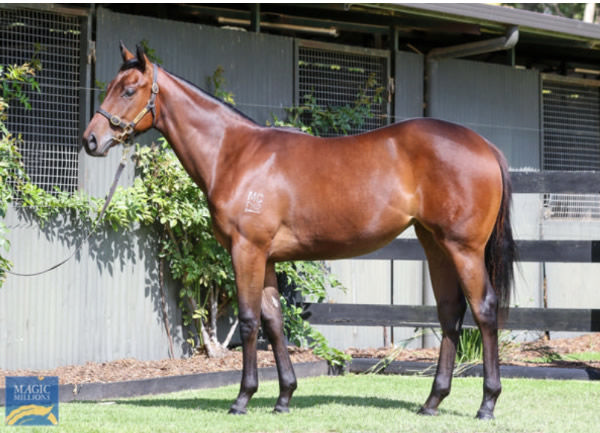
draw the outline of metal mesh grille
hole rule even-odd
[[[543,149],[543,169],[548,170],[561,170],[565,171],[584,170],[600,170],[600,87],[580,83],[543,80],[543,128],[544,132]],[[600,220],[600,194],[544,194],[544,217],[553,219]]]
[[[595,170],[600,169],[600,89],[567,83],[545,82],[543,90],[544,116],[544,170]]]
[[[8,129],[14,134],[21,134],[24,141],[20,146],[26,170],[32,182],[49,192],[54,192],[54,186],[69,192],[76,191],[78,184],[79,106],[80,52],[80,24],[78,18],[38,11],[11,9],[0,9],[0,63],[4,65],[25,63],[35,57],[40,60],[42,68],[36,75],[41,91],[27,91],[32,109],[27,110],[15,101],[9,109]]]
[[[375,86],[368,89],[365,95],[373,97],[375,93],[374,89],[387,85],[387,58],[383,57],[349,53],[327,49],[299,46],[298,76],[298,100],[303,103],[306,95],[313,95],[319,107],[334,107],[353,106],[358,98],[360,89],[366,89],[366,83],[372,75],[375,79]],[[360,127],[349,129],[348,134],[354,134],[377,128],[387,124],[387,103],[371,104],[371,117],[364,118],[364,122]],[[330,130],[320,135],[327,136],[339,135],[334,131]]]

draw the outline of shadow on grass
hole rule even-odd
[[[316,395],[312,396],[297,396],[292,399],[290,406],[292,412],[296,409],[305,409],[330,404],[335,404],[353,407],[360,407],[385,409],[404,410],[415,413],[422,405],[416,403],[399,400],[374,397],[359,397],[332,395]],[[118,400],[114,403],[121,405],[132,405],[144,407],[171,407],[177,409],[191,409],[212,412],[221,412],[226,415],[234,399],[201,398],[177,399],[162,398],[158,399],[136,399]],[[274,406],[276,398],[269,397],[255,397],[250,402],[248,407],[249,411],[271,410]],[[466,414],[440,409],[441,414],[462,416]]]

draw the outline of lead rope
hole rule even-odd
[[[6,273],[17,276],[23,276],[25,277],[41,275],[57,268],[61,266],[73,258],[78,251],[80,251],[83,246],[95,232],[107,209],[116,189],[117,183],[126,164],[131,143],[124,144],[123,154],[115,175],[114,179],[104,204],[94,223],[93,227],[84,239],[82,240],[80,245],[74,249],[70,255],[58,263],[46,269],[32,273],[22,273],[9,270],[5,270]]]

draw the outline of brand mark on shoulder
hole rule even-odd
[[[245,207],[244,212],[250,213],[261,214],[264,199],[264,195],[260,192],[250,191],[248,195]]]

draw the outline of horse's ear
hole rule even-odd
[[[136,49],[136,54],[142,71],[144,71],[146,67],[146,56],[143,47],[137,44]]]
[[[120,49],[123,60],[123,62],[125,62],[133,58],[134,58],[134,56],[125,46],[125,45],[121,39],[120,44]]]

